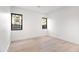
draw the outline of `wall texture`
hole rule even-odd
[[[55,36],[59,38],[61,38],[68,41],[72,42],[77,43],[79,44],[79,7],[64,7],[63,9],[59,10],[58,10],[55,12],[53,12],[49,15],[47,16],[49,17],[48,22],[48,29],[49,33],[51,36]]]
[[[4,7],[0,7],[0,51],[7,51],[8,48],[10,43],[10,7],[8,7],[2,6]]]
[[[12,41],[16,40],[20,40],[34,37],[45,35],[47,34],[47,30],[42,30],[41,25],[41,20],[42,16],[45,16],[43,15],[38,13],[28,10],[16,7],[11,7],[11,13],[14,13],[23,14],[23,30],[13,31],[11,31],[11,37]]]

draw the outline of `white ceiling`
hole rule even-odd
[[[63,6],[20,6],[18,7],[30,10],[41,13],[46,14],[52,12],[50,11],[54,11],[58,9],[63,8]]]

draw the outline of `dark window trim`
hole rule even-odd
[[[42,19],[46,19],[46,25],[42,25],[42,28],[42,29],[47,29],[47,19],[46,17],[42,17]],[[46,26],[45,28],[43,26]]]
[[[12,32],[14,30],[22,30],[23,28],[23,15],[21,14],[11,13],[11,28]],[[12,15],[20,15],[21,17],[21,29],[12,29]]]

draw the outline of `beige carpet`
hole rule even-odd
[[[66,41],[56,38],[48,36],[44,36],[42,37],[34,38],[30,39],[22,40],[14,42],[12,42],[10,46],[8,51],[11,52],[72,52],[79,51],[79,45],[77,44],[71,43],[67,41]]]

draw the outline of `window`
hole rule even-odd
[[[42,29],[47,29],[47,18],[43,17],[42,18]]]
[[[19,14],[11,13],[11,30],[22,30],[22,14]]]

